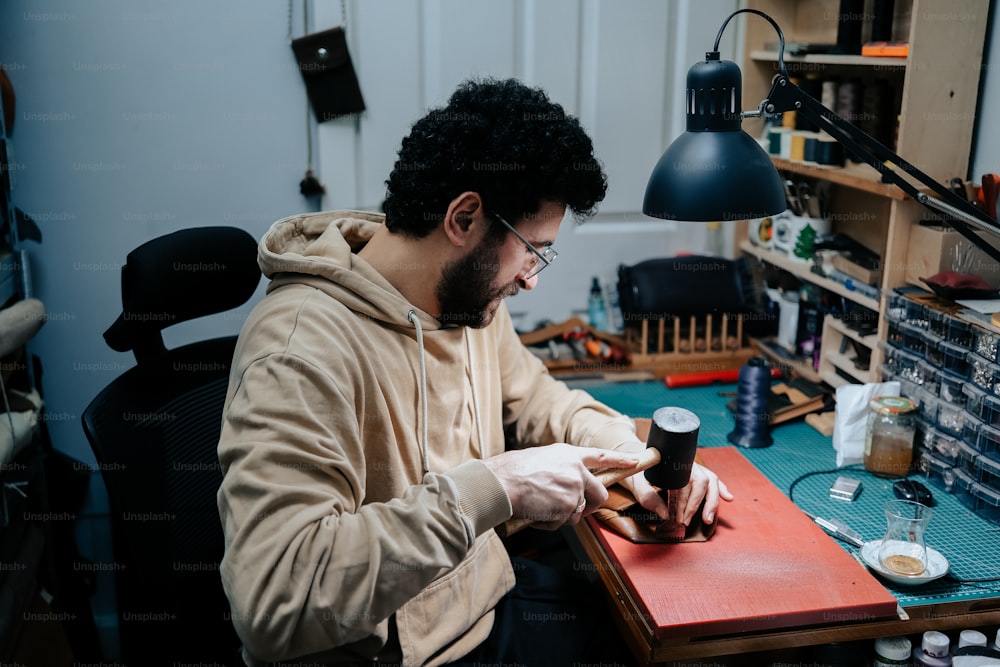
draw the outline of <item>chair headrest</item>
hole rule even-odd
[[[103,336],[112,349],[122,352],[162,347],[161,331],[178,323],[238,307],[250,298],[259,284],[261,272],[257,262],[257,244],[254,238],[244,230],[231,227],[214,226],[180,230],[149,241],[129,252],[122,270],[122,313]]]

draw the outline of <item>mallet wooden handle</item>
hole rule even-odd
[[[595,471],[594,475],[606,488],[614,485],[633,475],[651,468],[659,463],[661,459],[660,452],[656,449],[651,447],[644,450],[638,454],[638,463],[632,468],[611,468]],[[511,535],[530,525],[534,521],[527,519],[510,519],[501,526],[501,534],[505,536]]]

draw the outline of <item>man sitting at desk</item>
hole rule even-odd
[[[549,664],[543,650],[570,660],[576,653],[555,633],[550,647],[497,646],[519,635],[496,622],[498,606],[525,571],[514,567],[496,528],[513,517],[546,529],[575,524],[606,501],[607,492],[589,470],[633,466],[644,444],[636,438],[633,421],[552,378],[517,336],[502,299],[537,284],[538,274],[556,255],[551,246],[568,207],[578,219],[590,215],[605,195],[606,178],[582,127],[541,91],[510,80],[461,84],[445,108],[434,109],[412,126],[388,182],[385,215],[349,211],[298,215],[276,222],[260,243],[260,264],[272,283],[242,329],[233,365],[219,450],[225,478],[218,497],[227,542],[221,573],[248,664],[299,659],[309,664],[444,664],[460,660]],[[695,466],[681,520],[689,522],[704,497],[703,521],[712,522],[726,488],[711,471]],[[640,473],[624,482],[644,506],[665,516],[666,506]],[[584,645],[593,629],[571,623],[551,624],[581,635],[567,641]],[[519,450],[505,447],[505,428],[512,427]]]

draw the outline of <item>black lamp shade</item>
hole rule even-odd
[[[717,221],[761,218],[781,212],[787,208],[783,184],[768,155],[758,143],[741,129],[741,118],[738,106],[741,100],[741,74],[736,63],[718,60],[718,52],[709,52],[705,61],[695,64],[688,72],[686,104],[687,131],[671,144],[658,161],[647,184],[642,211],[652,217],[685,221]]]

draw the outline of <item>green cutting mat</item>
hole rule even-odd
[[[774,444],[763,448],[742,448],[740,452],[787,495],[794,481],[802,475],[816,471],[832,471],[805,477],[794,486],[791,497],[798,506],[810,514],[828,519],[837,518],[861,534],[864,540],[881,539],[885,529],[882,503],[893,497],[892,482],[870,474],[859,465],[836,469],[836,455],[831,440],[800,420],[772,428]],[[949,576],[913,588],[882,580],[904,607],[924,604],[995,597],[1000,596],[1000,581],[962,583],[958,580],[1000,577],[1000,527],[975,515],[955,497],[927,483],[935,498],[934,513],[928,529],[927,544],[941,552],[950,562]],[[699,438],[700,447],[731,446],[726,437],[733,429],[734,421],[725,403],[732,398],[719,396],[720,391],[735,392],[736,384],[677,389],[669,389],[660,381],[613,383],[580,380],[570,382],[571,386],[583,389],[602,402],[632,417],[650,417],[656,409],[666,406],[684,407],[698,415],[702,422]],[[862,481],[861,492],[853,502],[829,499],[829,487],[840,474]],[[838,541],[848,551],[860,558],[857,548]]]

